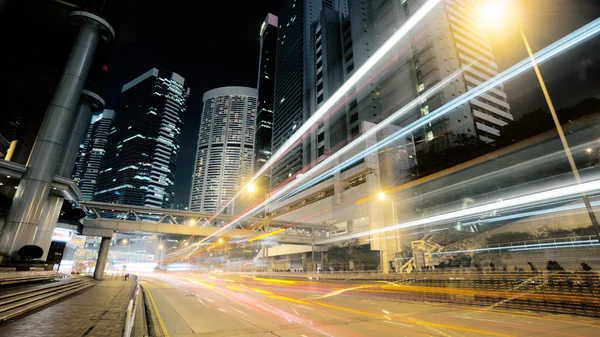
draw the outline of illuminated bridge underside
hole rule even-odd
[[[275,235],[269,236],[269,241],[296,244],[312,244],[314,235],[315,242],[326,239],[330,236],[330,231],[334,227],[326,225],[295,223],[284,221],[271,221],[268,227],[264,225],[264,219],[258,218],[248,218],[235,227],[218,233],[221,224],[224,224],[237,217],[232,215],[218,215],[212,219],[212,222],[207,221],[214,215],[209,213],[195,212],[147,207],[94,202],[81,202],[81,206],[88,215],[84,220],[83,227],[83,235],[105,235],[104,232],[136,233],[155,233],[179,235],[210,236],[216,236],[232,238],[251,239],[259,236],[263,236],[269,232],[278,231]]]

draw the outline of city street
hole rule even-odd
[[[249,275],[185,274],[153,275],[141,278],[141,283],[150,293],[160,315],[160,325],[167,331],[169,336],[185,337],[194,336],[298,336],[302,337],[321,336],[540,336],[593,336],[599,325],[597,319],[560,315],[436,304],[387,300],[359,294],[355,291],[348,295],[347,290],[373,289],[373,285],[345,284],[279,279],[269,279],[255,278]]]

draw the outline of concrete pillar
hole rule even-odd
[[[78,150],[85,133],[86,128],[91,116],[91,111],[96,111],[104,108],[104,101],[96,94],[87,90],[82,90],[80,101],[77,107],[76,117],[71,128],[65,148],[61,156],[59,167],[57,174],[66,178],[70,178],[74,167]],[[43,209],[41,218],[35,235],[34,244],[39,246],[45,251],[41,259],[45,260],[47,256],[47,252],[51,244],[53,233],[56,227],[64,199],[61,196],[49,195]]]
[[[328,259],[327,252],[321,252],[321,266],[322,270],[328,270]]]
[[[382,273],[387,274],[389,273],[390,269],[390,264],[389,262],[387,246],[386,233],[380,233],[382,234],[378,234],[379,244],[379,252],[381,269]]]
[[[108,255],[110,243],[111,241],[111,237],[102,237],[97,260],[96,267],[94,273],[94,279],[99,280],[103,279],[104,274],[107,262]]]
[[[104,108],[104,101],[99,95],[87,90],[82,90],[79,103],[76,111],[76,115],[63,152],[61,158],[57,174],[63,177],[70,178],[75,164],[79,147],[84,137],[87,126],[90,120],[92,111],[98,111]]]
[[[307,267],[308,263],[307,262],[307,254],[305,253],[303,253],[301,258],[302,260],[302,269],[303,271],[307,271],[308,270]]]
[[[48,108],[27,164],[28,168],[19,184],[5,225],[0,236],[0,250],[13,255],[24,245],[32,244],[54,176],[57,171],[58,163],[69,133],[77,104],[98,44],[101,38],[107,40],[115,36],[112,28],[104,19],[87,12],[77,11],[70,14],[71,21],[81,25],[79,33],[77,37],[54,96]]]
[[[53,233],[63,204],[63,198],[59,196],[49,195],[44,206],[44,208],[41,219],[36,232],[33,244],[42,248],[43,250],[42,260],[46,260],[47,256],[52,240]]]

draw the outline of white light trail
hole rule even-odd
[[[394,141],[411,133],[415,130],[446,114],[459,106],[468,102],[476,97],[532,68],[531,60],[527,58],[466,93],[460,96],[424,117],[412,123],[408,126],[349,159],[343,163],[313,179],[296,190],[302,190],[311,186],[314,182],[350,165],[371,153],[378,150]],[[542,63],[600,32],[600,18],[592,22],[534,54],[538,64]],[[244,214],[224,226],[215,233],[201,241],[205,241],[236,224],[244,218],[261,210],[268,204],[281,197],[285,193],[307,179],[311,172],[317,172],[319,165],[317,166],[271,195],[263,202]],[[272,157],[267,164],[271,165],[279,158]],[[309,130],[301,128],[295,135],[301,138],[300,132]],[[255,180],[263,171],[259,171],[251,181]],[[238,197],[242,190],[229,202]],[[331,156],[339,157],[338,152]],[[358,142],[353,141],[349,146]],[[304,126],[308,125],[308,121]]]
[[[315,113],[305,122],[299,128],[270,158],[250,180],[248,184],[252,183],[277,161],[321,119],[348,93],[352,90],[355,85],[376,66],[378,62],[390,52],[403,38],[407,37],[410,32],[435,6],[439,4],[442,0],[428,0],[369,58]],[[218,214],[224,209],[244,191],[243,187],[238,193],[216,212]]]
[[[373,235],[383,233],[390,231],[426,225],[438,224],[444,222],[491,211],[526,205],[549,200],[579,195],[583,193],[595,192],[600,191],[600,179],[594,181],[580,184],[527,195],[497,202],[438,215],[395,225],[354,234],[345,235],[320,241],[319,244],[324,244],[356,238],[368,235]]]
[[[415,130],[448,113],[453,109],[468,102],[483,93],[515,77],[532,68],[531,60],[527,58],[466,93],[458,97],[424,117],[412,123],[408,126],[347,160],[334,168],[327,171],[296,189],[298,191],[308,188],[320,180],[344,168],[400,138],[409,135]],[[597,19],[548,46],[535,54],[538,64],[542,63],[600,32],[600,19]],[[295,192],[291,192],[286,197],[284,194],[310,177],[312,172],[317,172],[323,168],[323,162],[275,192],[263,202],[220,229],[218,233],[241,221],[244,217],[254,214],[263,209],[265,205],[279,202]],[[341,150],[328,157],[329,162],[340,157]],[[360,142],[354,141],[343,148],[355,146]]]
[[[321,179],[330,175],[337,171],[351,165],[355,162],[403,137],[410,135],[414,131],[432,122],[436,119],[469,102],[473,99],[493,88],[519,75],[533,67],[528,57],[520,62],[473,89],[453,100],[388,137],[369,148],[357,154],[336,167],[329,170],[296,189],[300,191],[313,185]],[[566,50],[600,32],[600,18],[570,34],[535,54],[538,64],[548,60]],[[283,193],[291,189],[310,176],[310,172],[316,172],[321,165],[317,165],[311,170],[282,188],[272,195],[267,201],[272,203],[275,198],[281,197]],[[339,158],[339,151],[330,156],[331,160]],[[353,142],[346,147],[356,143]],[[282,200],[289,196],[284,196]]]

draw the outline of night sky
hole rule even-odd
[[[137,28],[136,41],[129,45],[115,47],[108,61],[108,69],[100,83],[101,93],[107,103],[107,108],[116,108],[121,86],[153,67],[177,72],[184,77],[191,89],[187,112],[182,118],[184,123],[181,139],[181,150],[178,160],[175,185],[176,202],[187,202],[196,152],[196,145],[201,113],[203,93],[214,88],[224,86],[241,86],[256,87],[258,70],[260,26],[268,13],[278,14],[284,0],[236,1],[204,1],[176,0],[164,1],[146,0],[143,17]],[[198,12],[201,3],[207,5],[203,11]]]
[[[255,87],[257,82],[259,47],[259,29],[267,13],[278,14],[284,0],[234,1],[146,0],[142,20],[137,27],[136,40],[127,46],[115,46],[107,62],[108,70],[100,80],[100,91],[110,110],[116,108],[121,86],[153,67],[176,72],[185,77],[191,89],[187,112],[183,117],[184,124],[175,185],[176,203],[187,201],[191,184],[199,123],[201,115],[202,96],[205,91],[222,86],[244,86]],[[583,98],[600,94],[600,38],[595,38],[580,48],[575,49],[542,67],[550,90],[558,107],[572,104]],[[600,16],[600,0],[522,0],[526,5],[523,26],[535,51]],[[543,101],[532,72],[505,86],[516,117],[541,105]],[[501,36],[494,36],[492,42],[498,64],[501,70],[526,57],[517,29],[505,29]]]

